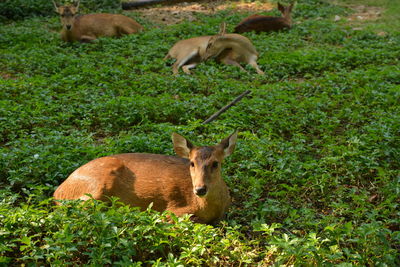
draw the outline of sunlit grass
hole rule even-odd
[[[400,2],[396,0],[356,0],[352,1],[348,0],[335,0],[336,3],[348,6],[360,6],[362,5],[368,7],[378,7],[382,9],[382,14],[381,12],[377,20],[369,21],[363,21],[361,24],[371,30],[377,31],[392,32],[400,32]]]

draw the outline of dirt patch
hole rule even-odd
[[[208,1],[190,2],[185,2],[167,6],[160,6],[136,9],[132,11],[140,13],[143,18],[158,24],[177,24],[184,21],[196,21],[196,13],[211,14],[223,10],[229,9],[235,12],[263,12],[271,10],[275,8],[275,4],[271,3],[244,3],[227,1],[217,0],[213,1],[209,0]]]
[[[4,79],[5,80],[12,79],[16,79],[14,76],[8,73],[0,72],[0,77]]]
[[[366,22],[372,22],[378,20],[381,16],[384,11],[384,8],[378,7],[369,6],[365,6],[361,5],[362,6],[349,6],[349,8],[351,8],[356,11],[345,19],[349,22],[349,25],[353,26],[353,30],[362,30],[364,27]],[[387,35],[387,33],[383,31],[379,31],[376,35],[383,36]],[[335,19],[336,21],[336,16]]]
[[[379,19],[384,10],[384,9],[379,7],[363,6],[351,6],[349,7],[353,9],[356,11],[355,13],[350,15],[347,19],[349,21],[366,21],[364,20],[373,21]]]
[[[384,9],[379,7],[366,6],[360,5],[362,6],[348,6],[348,8],[350,8],[354,10],[356,12],[345,18],[343,18],[351,23],[349,24],[358,25],[364,23],[362,22],[370,21],[374,21],[379,19],[381,15],[384,11]],[[333,20],[338,21],[342,19],[340,16],[335,16]]]

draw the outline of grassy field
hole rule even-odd
[[[260,77],[249,66],[247,74],[232,66],[219,65],[210,61],[198,66],[192,75],[171,76],[171,61],[162,61],[168,50],[178,39],[217,33],[220,22],[227,21],[229,31],[247,14],[227,9],[213,15],[195,14],[196,20],[175,25],[158,25],[140,18],[136,12],[125,13],[136,18],[147,29],[142,33],[117,39],[103,38],[90,44],[64,44],[59,37],[59,18],[55,16],[26,18],[22,20],[4,21],[0,28],[0,265],[83,265],[226,266],[287,265],[400,266],[400,104],[400,34],[394,1],[375,1],[385,11],[377,21],[349,22],[346,18],[354,13],[345,0],[332,5],[329,1],[304,0],[297,3],[294,13],[295,24],[292,30],[278,33],[245,34],[253,42],[260,54],[258,62],[266,74]],[[73,170],[94,158],[123,152],[147,152],[173,155],[171,132],[178,132],[198,144],[214,144],[235,130],[240,130],[236,150],[224,165],[223,174],[231,192],[233,203],[225,220],[215,227],[191,223],[188,218],[175,218],[176,224],[165,223],[165,215],[149,210],[143,212],[124,206],[88,201],[83,208],[74,203],[59,207],[54,206],[51,197],[55,189]],[[245,90],[252,90],[251,94],[210,124],[200,123]],[[352,4],[372,4],[358,0]],[[275,11],[264,14],[279,14]]]
[[[376,20],[364,21],[362,23],[364,27],[365,25],[368,29],[376,31],[399,31],[400,25],[400,6],[397,0],[351,0],[338,0],[337,2],[342,5],[356,7],[365,7],[366,10],[373,8],[378,9],[379,15]]]

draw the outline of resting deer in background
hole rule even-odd
[[[152,209],[162,212],[168,210],[179,216],[190,213],[194,222],[215,224],[222,219],[230,204],[229,190],[221,176],[221,165],[225,157],[233,153],[237,137],[237,131],[216,146],[205,146],[197,147],[179,134],[173,133],[172,137],[175,151],[179,157],[155,154],[137,153],[119,154],[95,159],[77,169],[58,187],[54,194],[55,200],[74,199],[86,200],[90,198],[86,194],[90,194],[94,199],[106,201],[112,196],[119,197],[122,202],[128,205],[140,207],[143,211],[153,202]]]
[[[200,63],[214,57],[219,62],[230,65],[238,66],[241,70],[246,71],[239,63],[245,63],[250,65],[255,68],[258,74],[264,74],[257,64],[258,53],[249,39],[239,34],[226,34],[226,24],[222,23],[220,27],[220,31],[217,35],[196,37],[179,41],[171,48],[164,59],[172,58],[177,60],[172,67],[174,75],[178,74],[180,66],[185,73],[190,74],[190,69],[193,68]]]
[[[237,33],[241,33],[253,31],[260,32],[279,31],[287,28],[291,28],[292,24],[291,14],[294,4],[294,3],[288,6],[284,6],[278,2],[278,10],[282,13],[282,17],[278,17],[266,16],[256,14],[248,17],[243,20],[235,27],[234,32]]]
[[[123,35],[136,33],[142,30],[142,26],[132,19],[126,16],[118,14],[109,14],[105,13],[81,15],[77,16],[80,1],[72,5],[59,6],[52,0],[57,13],[60,13],[61,22],[63,27],[61,33],[61,38],[63,41],[70,42],[78,41],[83,42],[89,42],[101,37],[119,37]]]

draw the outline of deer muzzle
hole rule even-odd
[[[204,197],[207,193],[208,192],[207,187],[208,186],[203,185],[205,186],[200,187],[196,187],[195,190],[194,189],[196,195],[200,197]]]

